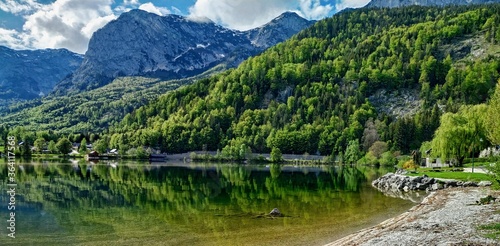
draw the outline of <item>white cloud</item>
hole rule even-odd
[[[135,9],[140,5],[140,1],[138,0],[124,0],[122,4],[118,6],[117,5],[114,9],[116,15],[120,15],[121,14],[129,11],[133,9]]]
[[[251,1],[245,0],[197,0],[195,4],[189,9],[190,17],[194,18],[199,17],[207,17],[216,22],[234,29],[245,30],[260,26],[268,22],[282,13],[286,11],[292,11],[297,12],[301,15],[309,19],[318,19],[326,17],[334,7],[329,4],[322,4],[320,0],[255,0]]]
[[[278,15],[292,7],[291,1],[287,0],[255,0],[251,1],[243,0],[199,0],[189,9],[190,13],[190,17],[207,17],[216,22],[234,29],[244,30],[253,28],[265,24]]]
[[[322,5],[320,0],[300,0],[300,9],[306,18],[311,19],[319,19],[324,17],[328,15],[333,8],[334,7],[329,4],[325,5]]]
[[[342,10],[346,8],[357,8],[362,7],[368,4],[371,0],[341,0],[340,2],[336,4],[336,10],[338,11]]]
[[[22,15],[25,20],[22,31],[11,30],[7,29],[0,29],[0,44],[13,48],[20,49],[33,48],[37,49],[50,48],[66,48],[74,52],[81,53],[85,53],[87,49],[89,40],[94,32],[116,18],[120,14],[135,8],[142,9],[160,15],[170,14],[170,12],[167,8],[155,6],[152,2],[141,4],[139,0],[125,0],[119,5],[112,9],[115,0],[57,0],[50,4],[41,4],[34,0],[21,0],[17,1],[11,0],[0,0],[0,10]]]
[[[140,4],[139,0],[124,0],[123,3],[124,5],[128,6],[128,5],[132,6],[136,6]]]
[[[34,48],[38,49],[47,48],[65,48],[78,53],[83,53],[87,50],[88,42],[94,32],[110,21],[116,18],[111,8],[112,0],[56,0],[55,2],[45,5],[37,5],[36,9],[32,8],[33,12],[24,15],[25,21],[22,32],[3,29],[0,34],[0,43],[13,48]],[[35,2],[32,0],[27,0],[26,3]],[[27,9],[22,11],[29,11]]]
[[[158,7],[153,4],[154,3],[149,2],[139,6],[139,9],[156,14],[162,16],[172,13],[166,8],[162,7]]]
[[[94,32],[122,13],[137,8],[160,15],[165,15],[170,13],[181,14],[181,10],[173,6],[169,8],[155,6],[153,1],[143,3],[139,0],[55,0],[49,4],[42,4],[35,0],[0,0],[0,10],[24,17],[25,22],[22,30],[13,30],[0,28],[0,44],[16,49],[23,48],[66,48],[78,53],[83,53],[87,50],[88,42]],[[334,10],[340,10],[347,7],[360,7],[366,5],[370,0],[242,0],[198,0],[189,10],[189,17],[196,20],[205,20],[210,19],[220,24],[234,29],[245,30],[260,26],[268,22],[285,11],[293,11],[308,19],[320,19],[330,15]]]
[[[18,2],[18,1],[9,0],[5,1],[1,0],[3,1],[0,1],[0,10],[14,14],[17,14],[31,12],[35,10],[40,8],[42,5],[38,3],[34,0],[22,0]]]
[[[25,49],[27,48],[24,41],[22,40],[28,37],[24,36],[23,38],[23,34],[15,30],[0,28],[0,45],[9,47],[13,49]]]
[[[183,14],[182,11],[174,6],[171,6],[171,10],[172,9],[174,14],[178,15],[182,15]]]
[[[117,18],[116,17],[115,15],[108,15],[106,16],[100,17],[93,19],[86,24],[81,30],[81,31],[85,36],[90,38],[95,31],[101,28],[107,24],[109,22]]]

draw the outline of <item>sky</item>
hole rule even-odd
[[[239,30],[247,30],[263,25],[286,11],[293,11],[305,18],[315,20],[331,16],[344,8],[355,8],[365,6],[371,0],[0,0],[0,45],[6,46],[13,49],[31,49],[64,48],[77,53],[84,54],[87,49],[88,43],[93,33],[109,22],[117,18],[123,13],[135,9],[140,9],[160,15],[176,14],[195,18],[206,17],[219,24],[226,27]]]

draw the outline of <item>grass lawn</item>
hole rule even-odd
[[[497,223],[493,224],[483,225],[479,226],[479,229],[486,233],[485,236],[488,238],[495,239],[499,239],[500,237],[500,223]]]
[[[424,174],[428,175],[427,176],[435,178],[452,179],[464,181],[476,181],[476,182],[485,180],[489,180],[492,178],[488,175],[483,173],[476,173],[454,172],[449,171],[437,172],[420,172],[422,171],[415,173],[410,173],[407,175],[412,176],[420,176]]]
[[[489,166],[491,162],[475,162],[474,165],[475,167],[479,167],[481,166],[486,167],[484,166]],[[473,164],[472,166],[472,163],[466,163],[468,164],[464,164],[464,167],[468,168],[472,168]]]

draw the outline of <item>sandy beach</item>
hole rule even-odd
[[[433,192],[420,203],[401,215],[387,220],[373,227],[365,229],[330,243],[328,246],[351,245],[445,245],[500,245],[500,240],[494,240],[485,237],[486,231],[481,231],[477,226],[495,223],[500,223],[499,202],[479,206],[475,202],[489,195],[500,198],[500,192],[482,187],[474,187],[472,188],[451,188]]]

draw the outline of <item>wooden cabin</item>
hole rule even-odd
[[[92,151],[86,155],[85,158],[87,161],[90,160],[98,160],[100,159],[99,154],[99,153],[95,151]]]

